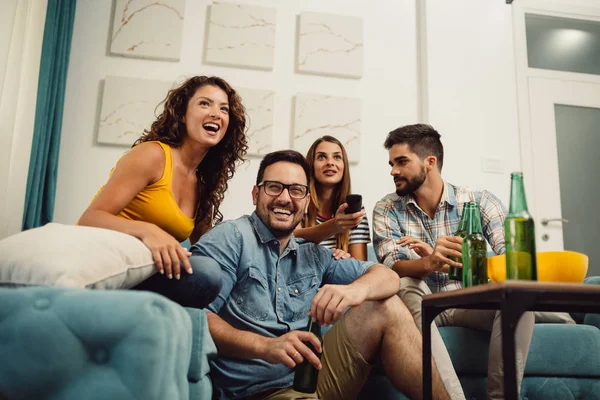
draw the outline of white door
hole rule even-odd
[[[550,250],[571,250],[586,253],[591,258],[588,276],[600,274],[600,208],[598,204],[600,197],[600,83],[594,83],[534,77],[528,77],[530,124],[530,150],[523,154],[524,167],[528,164],[530,177],[525,176],[529,189],[528,198],[536,223],[536,240],[539,251]]]

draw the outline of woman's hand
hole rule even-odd
[[[192,254],[182,247],[177,240],[154,224],[148,223],[144,233],[141,238],[142,242],[149,248],[151,252],[158,271],[163,275],[166,271],[166,276],[171,280],[174,274],[176,279],[180,279],[180,265],[182,264],[187,273],[192,274],[192,269],[188,259]]]
[[[346,215],[345,211],[348,207],[348,203],[342,203],[338,208],[334,217],[334,224],[336,233],[341,233],[351,229],[357,226],[361,221],[365,215],[365,211],[361,210],[355,213],[347,214]]]
[[[396,243],[404,247],[408,246],[408,248],[414,250],[420,257],[424,257],[428,256],[432,254],[434,250],[430,245],[423,241],[415,238],[411,236],[405,236],[396,242]]]
[[[333,252],[332,257],[337,260],[342,259],[350,258],[352,257],[351,254],[341,249],[332,248]]]

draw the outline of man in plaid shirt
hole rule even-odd
[[[401,278],[400,296],[412,314],[417,326],[421,329],[421,303],[423,295],[435,292],[454,290],[461,288],[461,282],[448,279],[448,265],[462,267],[461,263],[450,260],[451,255],[461,259],[462,239],[454,236],[464,204],[470,200],[479,205],[484,236],[496,254],[504,253],[505,247],[503,226],[506,209],[494,195],[486,191],[473,190],[452,185],[442,180],[443,150],[439,133],[429,125],[417,124],[402,127],[390,132],[383,146],[389,151],[389,163],[397,191],[386,196],[376,204],[373,215],[373,233],[374,247],[379,261],[396,271]],[[453,325],[491,331],[488,370],[488,399],[504,399],[500,312],[492,310],[465,310],[451,309],[440,314],[432,326],[432,352],[446,388],[453,399],[465,399],[464,394],[443,341],[436,326]],[[533,331],[534,319],[533,313],[525,313],[519,323],[515,334],[518,387],[521,382]]]

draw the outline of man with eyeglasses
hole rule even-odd
[[[379,360],[392,383],[411,398],[421,398],[422,369],[421,336],[409,312],[397,295],[399,288],[399,276],[385,266],[348,258],[339,260],[332,258],[332,250],[293,238],[293,231],[301,221],[309,205],[309,166],[304,156],[293,150],[269,153],[261,162],[252,195],[256,209],[252,215],[219,224],[201,238],[192,248],[194,254],[212,257],[220,264],[223,275],[223,287],[216,300],[207,307],[210,332],[220,353],[211,363],[211,377],[216,399],[290,399],[301,398],[342,399],[355,398],[364,384],[374,363]],[[295,365],[301,364],[305,358],[320,370],[316,394],[300,394],[291,389]],[[326,326],[336,323],[324,336],[322,347],[315,334],[303,331],[310,316]],[[438,399],[449,398],[434,366],[434,396]],[[319,352],[324,351],[320,360],[307,346],[308,341]]]

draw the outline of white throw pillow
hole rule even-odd
[[[123,289],[133,287],[151,276],[156,270],[150,250],[138,239],[130,235],[107,229],[50,223],[42,227],[29,230],[11,236],[0,241],[0,286],[31,286],[35,285],[101,289]]]

